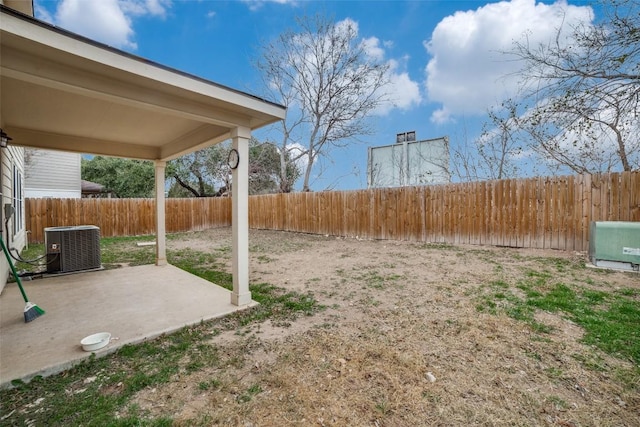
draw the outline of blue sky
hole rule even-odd
[[[531,41],[542,42],[554,36],[561,23],[598,19],[585,1],[553,1],[515,0],[498,2],[476,1],[336,1],[246,0],[242,1],[182,0],[35,0],[36,17],[66,29],[153,61],[259,96],[264,95],[260,77],[251,65],[257,57],[261,43],[275,38],[286,29],[295,27],[295,17],[320,13],[333,16],[336,21],[351,19],[358,25],[358,35],[370,48],[370,52],[390,63],[395,103],[371,118],[375,132],[344,149],[337,150],[317,168],[312,184],[313,190],[366,188],[366,167],[367,147],[394,143],[397,132],[416,130],[418,140],[448,136],[453,149],[471,143],[479,134],[487,109],[515,93],[517,81],[508,75],[518,66],[499,52],[509,49],[513,41],[527,34]],[[260,140],[272,134],[267,129],[254,133]]]

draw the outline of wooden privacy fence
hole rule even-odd
[[[29,242],[44,242],[44,228],[53,226],[94,225],[100,227],[100,233],[102,237],[144,235],[155,234],[155,199],[136,198],[132,199],[61,199],[42,198],[38,199],[26,199],[26,228],[29,232]],[[184,199],[166,199],[166,229],[169,233],[185,231],[194,231],[223,226],[231,225],[231,198],[186,198]]]
[[[640,221],[640,172],[615,174],[520,179],[414,187],[343,192],[302,193],[255,196],[250,199],[250,223],[252,228],[259,228],[377,239],[404,240],[572,250],[588,250],[590,221]]]
[[[387,239],[572,250],[588,250],[590,221],[640,221],[640,171],[610,174],[520,179],[429,186],[335,192],[276,194],[249,197],[249,222],[251,228],[267,229],[377,239]],[[94,224],[99,226],[103,236],[154,234],[154,201],[146,199],[95,199],[89,200],[27,199],[27,229],[31,231],[31,241],[42,241],[42,229],[47,226],[60,225]],[[206,199],[167,199],[167,232],[198,230],[231,224],[231,204],[228,198]]]

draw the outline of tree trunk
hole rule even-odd
[[[313,157],[309,153],[307,167],[305,171],[305,174],[302,191],[307,192],[311,191],[310,190],[309,186],[310,176],[313,164]]]
[[[194,189],[189,185],[180,179],[180,178],[177,174],[173,176],[173,177],[180,186],[181,186],[190,192],[196,197],[201,197],[201,195]]]
[[[291,185],[289,181],[289,178],[287,174],[286,149],[286,142],[284,142],[279,151],[280,159],[280,174],[279,172],[280,178],[279,189],[281,193],[291,193]]]

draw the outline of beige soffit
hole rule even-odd
[[[152,160],[168,160],[228,139],[232,129],[240,126],[253,130],[283,119],[287,110],[282,106],[140,58],[55,27],[0,5],[0,125],[13,139],[12,143],[22,146]]]

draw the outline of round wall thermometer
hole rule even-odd
[[[231,149],[228,156],[228,165],[231,169],[235,169],[238,167],[239,161],[239,154],[237,150],[235,149]]]

